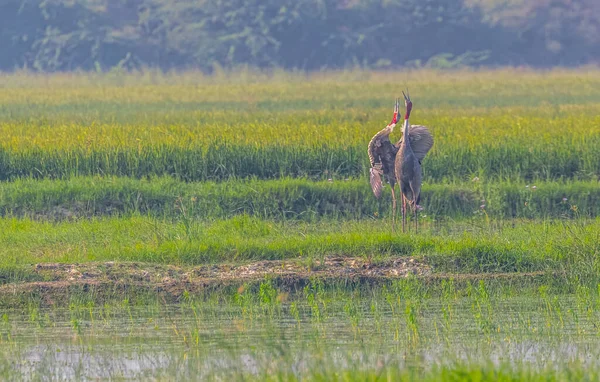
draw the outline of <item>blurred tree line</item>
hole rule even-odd
[[[329,69],[353,66],[380,68],[404,66],[441,68],[468,65],[531,65],[536,66],[577,65],[600,62],[600,1],[596,0],[0,0],[0,70],[23,68],[46,71],[129,69],[158,67],[164,70],[194,68],[209,71],[216,66],[231,67],[242,65],[307,70]]]

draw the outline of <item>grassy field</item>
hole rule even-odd
[[[0,378],[54,379],[178,379],[319,380],[596,380],[600,374],[600,302],[600,70],[589,68],[540,72],[511,69],[488,71],[339,72],[310,74],[242,71],[205,76],[199,73],[0,74],[0,352]],[[423,162],[424,178],[420,232],[392,233],[389,187],[380,202],[373,197],[368,181],[367,142],[390,121],[394,98],[407,86],[415,103],[410,122],[430,126],[436,144]]]
[[[600,75],[596,72],[552,72],[544,74],[500,71],[493,73],[471,74],[395,73],[333,75],[325,81],[319,76],[306,79],[299,75],[263,83],[203,83],[201,79],[178,85],[154,84],[145,78],[138,85],[133,78],[124,77],[132,85],[118,85],[108,80],[96,82],[84,75],[36,81],[30,78],[9,81],[0,95],[0,136],[0,176],[4,179],[27,177],[67,178],[71,176],[102,175],[129,176],[139,178],[151,175],[166,175],[185,180],[221,180],[230,178],[300,176],[324,179],[335,177],[365,177],[369,161],[364,154],[369,139],[389,121],[394,98],[405,85],[410,87],[415,101],[413,121],[430,126],[437,141],[424,168],[424,180],[432,182],[465,181],[475,177],[503,180],[597,180],[600,173],[600,139],[596,131],[600,123]],[[173,82],[183,82],[193,76],[188,74]]]

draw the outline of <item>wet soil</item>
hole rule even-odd
[[[287,260],[259,261],[246,264],[220,264],[191,267],[183,267],[145,263],[123,262],[84,263],[80,264],[44,263],[33,265],[31,270],[39,281],[27,282],[16,282],[0,285],[0,305],[15,305],[20,299],[33,297],[45,305],[52,305],[68,301],[70,295],[93,294],[95,299],[100,300],[144,292],[149,292],[167,301],[178,301],[185,295],[196,292],[234,287],[259,283],[268,278],[279,288],[286,290],[296,290],[301,288],[312,280],[319,279],[329,283],[356,284],[380,283],[411,276],[428,280],[450,278],[459,279],[512,278],[539,276],[543,273],[470,274],[446,274],[434,273],[431,267],[421,260],[407,257],[394,258],[373,262],[366,258],[331,257],[311,262],[299,259]]]

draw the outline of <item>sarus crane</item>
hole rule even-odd
[[[399,146],[395,159],[395,171],[396,179],[399,184],[402,195],[402,222],[403,232],[405,231],[406,219],[406,207],[407,201],[414,213],[415,227],[415,232],[418,232],[418,215],[422,178],[421,162],[429,151],[433,145],[433,138],[427,127],[420,125],[409,125],[409,119],[413,104],[408,93],[402,92],[405,100],[406,109],[405,113],[403,131],[403,138]]]
[[[396,170],[398,153],[403,146],[403,139],[400,139],[396,144],[392,144],[389,137],[398,121],[399,113],[399,100],[396,99],[394,114],[391,122],[374,136],[369,143],[368,148],[368,153],[371,165],[370,174],[370,183],[374,194],[376,198],[380,198],[382,193],[382,175],[390,185],[392,193],[392,229],[395,230],[396,203],[395,190],[394,192],[396,181],[401,182]],[[412,102],[408,107],[409,98],[405,94],[405,102],[407,109],[407,116],[405,119],[404,133],[403,137],[409,136],[408,142],[404,145],[412,149],[413,156],[417,158],[419,169],[419,191],[420,189],[420,161],[422,160],[433,145],[433,138],[426,127],[418,125],[416,126],[408,126],[408,122],[408,117],[412,108]],[[405,213],[406,207],[405,194],[401,187],[403,202],[403,233],[405,230]]]
[[[380,198],[382,194],[382,175],[390,185],[392,193],[392,230],[395,230],[396,202],[395,193],[394,191],[396,180],[394,168],[395,164],[395,158],[400,146],[400,141],[395,145],[391,143],[389,137],[398,121],[399,111],[399,100],[396,99],[395,107],[392,121],[383,129],[373,136],[368,145],[368,153],[371,165],[370,172],[370,182],[372,190],[376,198]]]

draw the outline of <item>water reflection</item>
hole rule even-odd
[[[577,308],[573,298],[563,298],[562,303],[570,313],[557,317],[555,312],[545,310],[542,305],[516,298],[511,301],[504,300],[481,310],[468,300],[455,301],[451,307],[439,301],[417,304],[413,314],[407,303],[402,310],[381,304],[374,310],[373,302],[365,301],[350,310],[347,304],[330,304],[317,320],[308,305],[298,314],[292,314],[289,305],[257,308],[251,311],[238,306],[216,304],[190,307],[172,306],[149,309],[144,307],[116,309],[94,308],[78,311],[52,311],[23,315],[13,312],[0,327],[1,339],[0,359],[6,370],[31,380],[43,376],[49,379],[90,379],[164,377],[191,377],[195,379],[242,374],[259,376],[274,372],[299,375],[321,368],[336,370],[379,370],[385,368],[425,368],[456,363],[477,364],[526,364],[534,368],[565,367],[575,362],[584,367],[599,368],[600,344],[596,327],[597,313],[590,315],[574,314]]]

